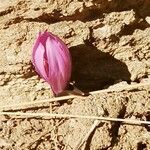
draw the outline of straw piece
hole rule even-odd
[[[58,97],[47,99],[41,100],[29,102],[19,103],[20,104],[15,104],[3,106],[0,107],[1,112],[2,110],[4,111],[9,110],[22,109],[26,109],[28,107],[32,107],[34,105],[38,105],[39,108],[39,104],[45,103],[49,102],[49,103],[53,102],[66,100],[71,99],[78,98],[76,97],[80,97],[82,96],[73,95],[69,95],[67,96]],[[121,91],[129,89],[133,89],[138,88],[144,86],[150,86],[150,85],[149,81],[148,83],[141,83],[133,85],[124,86],[115,88],[116,89],[107,89],[95,91],[90,92],[91,95],[102,93],[113,92],[117,91]]]
[[[107,89],[95,91],[90,92],[90,94],[95,94],[109,92],[122,91],[127,90],[136,89],[143,86],[150,86],[150,82],[145,82],[147,83],[140,83],[131,85],[116,87],[113,88],[115,89]]]
[[[100,123],[100,121],[99,120],[95,120],[90,129],[84,137],[84,138],[79,141],[75,147],[74,150],[80,150],[82,146],[88,139],[95,129]]]
[[[17,118],[17,116],[26,117],[24,118],[31,117],[46,117],[46,118],[48,117],[49,119],[54,118],[73,118],[88,119],[92,119],[96,120],[94,119],[98,120],[109,121],[121,122],[131,124],[145,124],[150,125],[150,121],[144,121],[138,120],[128,119],[116,118],[104,117],[94,116],[78,115],[68,114],[64,114],[48,113],[31,113],[15,112],[0,112],[0,115],[9,115]]]
[[[75,95],[70,95],[66,96],[58,97],[47,99],[41,100],[29,102],[19,103],[19,104],[5,105],[0,107],[0,110],[13,109],[17,109],[15,108],[19,109],[23,109],[25,105],[26,107],[28,104],[31,108],[32,106],[30,105],[35,105],[48,102],[51,103],[51,102],[62,101],[68,99],[72,99],[78,97]]]

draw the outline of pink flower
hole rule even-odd
[[[44,32],[39,34],[34,45],[32,53],[32,62],[34,66],[36,71],[45,81],[49,83],[53,91],[56,95],[64,91],[67,86],[70,79],[71,73],[71,57],[69,51],[67,47],[62,40],[57,37],[57,36],[52,34],[52,33],[46,31]]]

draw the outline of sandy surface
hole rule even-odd
[[[127,0],[120,1],[118,0],[85,0],[81,1],[73,0],[37,0],[36,2],[33,0],[0,0],[0,96],[0,108],[5,105],[19,104],[41,100],[49,99],[53,97],[52,91],[48,84],[38,77],[31,63],[31,56],[32,48],[35,38],[39,31],[47,30],[59,36],[68,46],[71,53],[73,66],[72,75],[72,80],[76,80],[76,84],[82,91],[88,91],[99,90],[109,88],[111,92],[101,92],[85,97],[78,97],[60,102],[47,103],[39,106],[32,106],[21,109],[18,105],[18,110],[10,110],[13,112],[40,113],[39,112],[83,115],[133,119],[146,121],[150,121],[150,83],[150,53],[150,0],[145,0],[133,1]],[[21,117],[17,118],[6,115],[0,115],[0,149],[9,150],[60,150],[71,150],[75,148],[80,140],[82,140],[93,124],[94,120],[90,119],[82,119],[74,118],[60,119]],[[146,150],[150,150],[150,126],[146,125],[137,125],[125,124],[117,122],[101,122],[100,120],[99,124],[91,134],[82,148],[88,150]],[[119,91],[111,91],[135,84],[137,87]],[[145,85],[139,87],[140,83]]]

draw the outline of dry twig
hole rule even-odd
[[[131,124],[145,124],[150,125],[150,121],[145,121],[129,119],[115,118],[105,117],[93,116],[79,115],[67,114],[63,114],[47,113],[31,113],[15,112],[0,112],[0,115],[7,115],[12,116],[16,118],[18,117],[16,116],[26,117],[24,118],[31,117],[40,117],[51,118],[49,119],[54,118],[73,118],[88,119],[100,120],[106,122],[106,121],[110,121],[121,122]]]
[[[80,96],[74,95],[69,95],[67,96],[57,97],[49,99],[40,100],[36,101],[28,102],[18,104],[14,104],[10,105],[2,106],[0,108],[1,111],[6,111],[18,109],[25,109],[35,106],[35,105],[39,107],[39,105],[43,104],[44,103],[49,103],[58,101],[62,101],[70,99],[73,99]],[[116,89],[107,89],[95,91],[90,92],[89,94],[94,95],[94,94],[103,93],[111,92],[120,91],[134,89],[136,89],[143,86],[150,86],[150,83],[140,83],[138,84],[125,86],[114,88]]]
[[[93,132],[98,125],[99,125],[100,121],[99,120],[95,120],[93,124],[88,132],[84,137],[84,138],[79,141],[74,149],[75,150],[80,150],[82,146],[88,139],[91,134],[92,132],[93,134]]]

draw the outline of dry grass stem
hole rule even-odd
[[[23,109],[34,106],[34,105],[38,106],[37,105],[48,102],[49,103],[59,101],[67,100],[68,99],[72,99],[78,97],[75,95],[70,95],[66,96],[58,97],[47,99],[37,101],[27,102],[16,104],[9,105],[3,106],[0,107],[0,110],[8,110],[19,109]]]
[[[18,118],[18,116],[25,117],[23,118],[34,117],[42,117],[51,119],[52,118],[73,118],[88,119],[100,120],[106,122],[106,121],[110,121],[121,122],[131,124],[136,124],[140,125],[141,124],[145,124],[150,125],[150,121],[145,121],[129,119],[115,118],[105,117],[93,116],[79,115],[67,114],[63,114],[47,113],[31,113],[15,112],[0,112],[0,115],[7,115],[12,116],[16,118]]]
[[[92,132],[93,134],[93,132],[98,125],[99,125],[100,121],[99,120],[95,120],[93,124],[90,129],[84,137],[84,138],[79,141],[74,149],[75,150],[80,150],[84,143],[86,143],[88,139],[91,134]]]
[[[20,109],[26,109],[32,107],[36,105],[36,106],[44,103],[48,103],[49,101],[49,103],[53,102],[66,100],[71,99],[73,99],[80,96],[74,95],[69,95],[67,96],[56,97],[54,98],[41,100],[29,102],[22,103],[18,104],[14,104],[10,105],[2,106],[0,108],[1,111]],[[133,85],[124,86],[120,87],[116,87],[115,89],[107,89],[95,91],[90,92],[91,95],[100,93],[104,93],[111,92],[120,91],[134,89],[144,86],[150,86],[150,85],[149,81],[148,83],[141,83]]]

